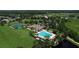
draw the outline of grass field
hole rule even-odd
[[[11,27],[5,26],[0,26],[0,48],[20,48],[18,47],[28,48],[26,47],[31,48],[33,45],[33,41],[34,41],[32,37],[29,35],[29,31],[25,29],[18,30],[14,29],[9,28]]]
[[[71,21],[66,23],[66,26],[75,32],[78,33],[79,36],[79,20],[71,20]]]

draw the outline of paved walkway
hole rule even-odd
[[[75,45],[79,47],[79,42],[77,42],[68,36],[67,35],[67,40],[74,44]]]

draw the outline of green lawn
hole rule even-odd
[[[67,22],[66,25],[67,27],[71,29],[75,32],[79,34],[79,20],[71,20],[71,22]]]
[[[31,48],[33,45],[33,41],[34,41],[32,37],[29,35],[29,31],[25,29],[20,29],[22,30],[17,29],[19,30],[13,29],[9,28],[11,27],[5,26],[0,26],[0,47],[3,48],[18,48],[18,47]]]

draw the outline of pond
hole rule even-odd
[[[70,42],[66,40],[65,40],[57,46],[54,48],[79,48]]]

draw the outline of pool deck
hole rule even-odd
[[[39,33],[44,32],[50,34],[51,34],[51,37],[50,35],[49,40],[52,39],[54,39],[56,35],[45,30],[43,30],[39,32],[36,34],[41,34]],[[38,37],[45,39],[45,37],[41,35],[38,35]]]

